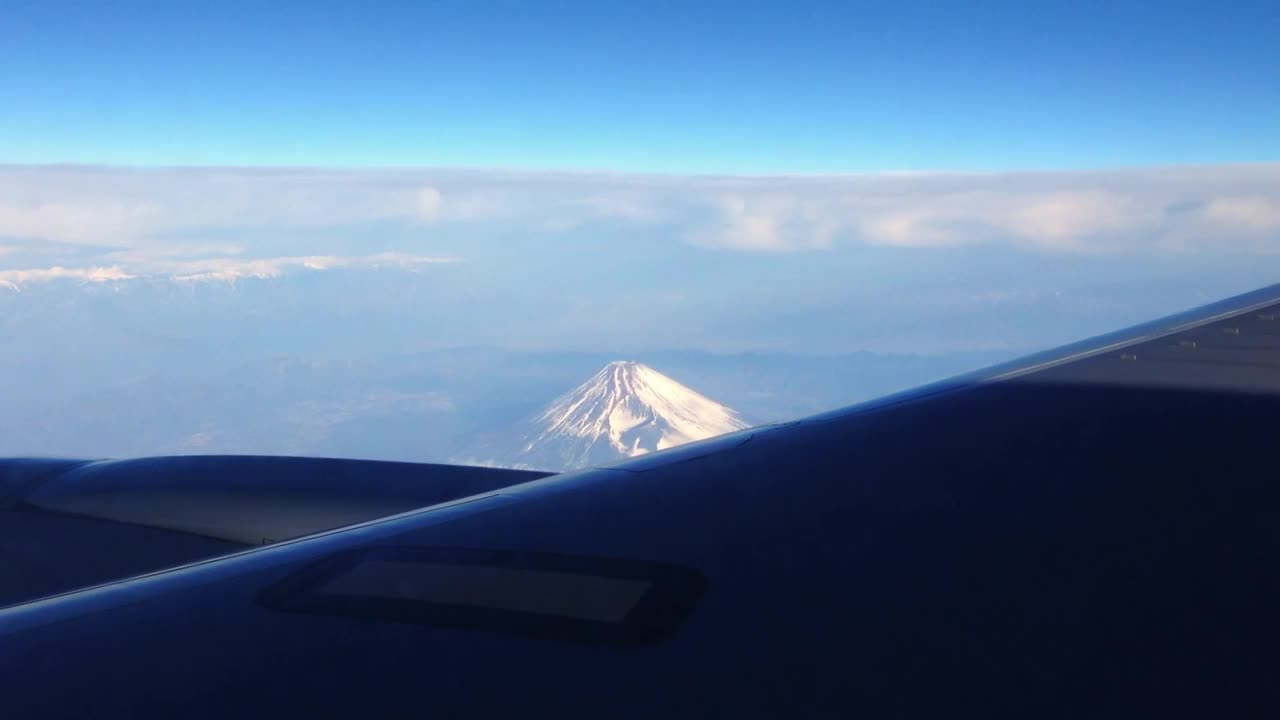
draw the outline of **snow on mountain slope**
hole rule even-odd
[[[513,464],[557,470],[583,467],[615,461],[739,430],[749,426],[737,412],[706,397],[651,368],[638,362],[620,361],[608,364],[584,384],[553,401],[547,409],[532,419]]]

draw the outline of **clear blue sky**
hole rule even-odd
[[[0,25],[0,162],[368,166],[434,165],[690,172],[849,172],[903,169],[1004,170],[1280,160],[1280,3],[1195,1],[923,2],[582,1],[334,2],[315,0],[135,3],[8,0]]]

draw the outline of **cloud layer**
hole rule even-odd
[[[987,244],[1069,254],[1223,251],[1270,253],[1280,251],[1280,164],[1106,171],[987,174],[918,173],[836,176],[716,177],[441,170],[144,169],[49,166],[0,166],[0,258],[9,284],[61,277],[90,281],[156,273],[191,279],[268,278],[293,269],[382,264],[404,266],[440,260],[434,243],[515,233],[549,237],[581,229],[598,230],[599,243],[610,242],[609,230],[643,229],[682,244],[732,251],[795,253],[855,244],[912,247],[946,247]],[[368,239],[370,252],[329,254],[323,245],[306,246],[306,237],[339,227]],[[282,252],[280,237],[302,238],[304,253]],[[394,234],[396,243],[376,241]]]
[[[369,256],[306,256],[245,259],[229,258],[210,258],[172,261],[140,259],[127,265],[97,266],[70,268],[61,266],[33,269],[0,270],[0,287],[16,290],[30,284],[61,280],[71,280],[83,283],[97,283],[132,280],[147,277],[166,278],[176,282],[232,282],[247,278],[266,279],[278,277],[286,272],[303,270],[318,271],[352,267],[413,269],[425,265],[455,263],[455,258],[414,256],[392,253],[383,253]]]

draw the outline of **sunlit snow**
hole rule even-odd
[[[533,421],[538,431],[525,446],[526,453],[561,446],[560,454],[569,465],[585,465],[598,461],[603,453],[623,458],[632,457],[743,429],[748,425],[737,412],[706,397],[651,368],[638,362],[618,361],[609,364],[581,386],[559,398]]]

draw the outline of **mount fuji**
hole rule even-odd
[[[566,470],[605,464],[743,429],[749,426],[739,413],[704,396],[646,365],[630,361],[616,361],[608,364],[583,384],[558,398],[510,435],[521,439],[507,452],[498,452],[499,458],[487,462],[504,466],[555,470]]]

